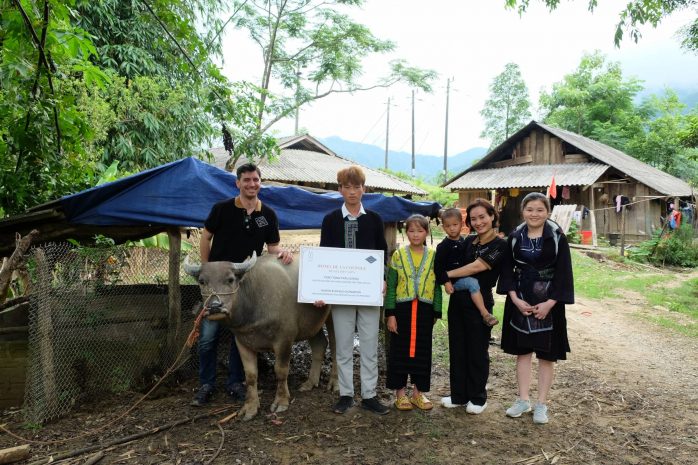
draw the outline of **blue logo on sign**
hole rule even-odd
[[[375,258],[376,257],[370,256],[366,258],[366,261],[372,264],[373,263],[378,260]]]

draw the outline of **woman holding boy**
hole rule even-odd
[[[448,323],[450,363],[450,381],[451,395],[442,399],[442,406],[449,408],[465,406],[468,413],[475,414],[483,413],[487,405],[486,385],[489,374],[489,357],[488,353],[491,327],[478,309],[472,298],[471,291],[455,291],[450,297],[448,309]],[[447,271],[447,278],[456,278],[471,276],[477,279],[485,306],[490,314],[494,305],[492,290],[499,276],[501,263],[506,250],[506,241],[498,237],[494,229],[497,224],[498,215],[493,205],[484,199],[476,199],[466,209],[467,214],[466,223],[477,235],[466,238],[463,245],[465,266]]]

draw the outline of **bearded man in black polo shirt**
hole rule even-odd
[[[277,255],[285,265],[293,261],[293,255],[279,246],[280,239],[277,215],[269,206],[263,205],[258,196],[261,185],[261,171],[256,165],[249,163],[238,167],[236,185],[240,192],[239,196],[216,203],[207,218],[200,242],[200,250],[201,262],[218,261],[242,262],[255,251],[259,257],[266,243],[268,253]],[[195,406],[201,406],[207,403],[215,392],[217,349],[220,326],[219,322],[203,319],[201,327],[201,332],[198,347],[200,363],[199,369],[200,387],[191,404]],[[229,373],[226,384],[226,392],[235,400],[243,400],[245,395],[244,378],[244,371],[237,346],[233,337],[229,358]]]

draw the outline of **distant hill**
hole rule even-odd
[[[384,168],[385,154],[385,149],[377,146],[344,140],[336,135],[326,138],[320,138],[320,141],[340,156],[350,159],[364,166],[372,168]],[[443,171],[443,158],[438,156],[415,154],[415,164],[417,176],[426,180],[433,180]],[[488,149],[480,147],[476,147],[448,157],[448,172],[459,172],[471,166],[473,162],[483,157]],[[393,171],[400,171],[406,173],[411,173],[411,153],[393,151],[389,151],[388,168]]]

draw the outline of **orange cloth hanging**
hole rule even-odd
[[[413,299],[411,307],[411,319],[410,338],[409,357],[414,359],[416,351],[416,343],[417,321],[417,317],[418,299]]]

